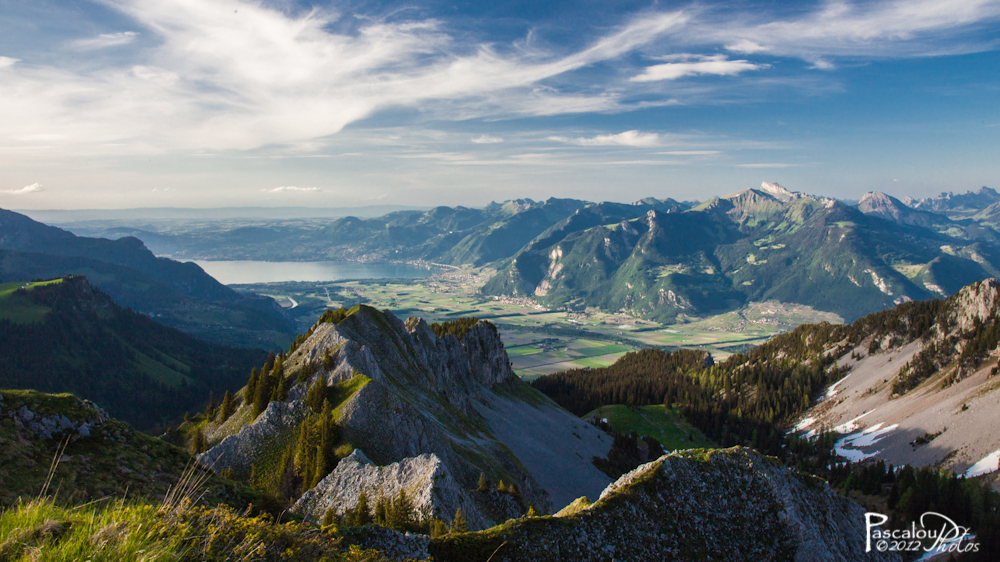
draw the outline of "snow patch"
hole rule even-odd
[[[813,424],[818,419],[814,417],[810,417],[804,419],[795,426],[794,431],[801,431],[807,428]]]
[[[849,433],[857,431],[860,426],[861,425],[857,422],[874,411],[874,409],[858,416],[841,425],[834,428],[834,431],[838,433],[843,434]]]
[[[966,478],[970,478],[991,473],[998,470],[1000,467],[1000,448],[985,457],[976,463],[968,469],[965,475]]]
[[[827,399],[833,397],[839,392],[836,387],[846,380],[850,375],[850,373],[841,379],[832,384],[829,388],[826,393],[823,397],[823,399]]]
[[[898,427],[897,423],[882,429],[883,423],[879,423],[862,431],[853,433],[842,438],[837,441],[834,446],[836,453],[852,462],[858,462],[876,456],[880,451],[864,452],[861,448],[873,446]]]

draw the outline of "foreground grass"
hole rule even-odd
[[[337,537],[312,525],[296,522],[278,523],[266,514],[253,517],[227,506],[211,507],[194,506],[186,499],[176,506],[120,501],[92,503],[74,507],[60,506],[49,497],[19,503],[0,514],[0,561],[165,561],[313,561],[378,562],[386,560],[380,553],[355,549],[342,551]]]

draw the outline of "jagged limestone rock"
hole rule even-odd
[[[341,396],[332,406],[344,439],[379,465],[393,465],[431,454],[462,492],[460,501],[444,501],[430,495],[433,513],[451,517],[460,504],[471,528],[483,528],[521,514],[529,504],[546,514],[582,495],[595,496],[611,481],[589,462],[595,456],[606,456],[612,440],[520,381],[513,372],[499,336],[494,326],[483,321],[469,328],[460,339],[450,335],[439,338],[423,320],[411,318],[404,323],[389,312],[358,305],[337,323],[316,324],[309,337],[283,361],[286,375],[294,378],[308,361],[316,375],[292,386],[287,403],[272,402],[261,416],[250,422],[249,407],[245,402],[226,424],[211,424],[204,430],[214,447],[198,457],[201,463],[246,476],[253,465],[277,458],[291,446],[297,428],[309,413],[303,402],[309,388],[319,376],[329,384],[341,384],[351,388],[349,396]],[[504,494],[473,494],[481,472],[491,481],[517,485],[523,504]],[[323,488],[331,505],[346,496],[331,485]]]
[[[438,457],[433,454],[423,454],[381,467],[377,466],[365,456],[361,450],[355,450],[351,455],[341,461],[335,470],[302,496],[290,510],[318,522],[330,508],[339,516],[356,507],[359,494],[365,492],[372,507],[381,498],[388,500],[396,498],[402,489],[408,495],[419,518],[425,520],[436,517],[449,522],[460,507],[471,525],[480,529],[488,524],[480,517],[478,509],[468,495],[467,491],[461,488]]]
[[[215,446],[195,458],[202,464],[218,472],[230,469],[237,477],[245,477],[250,474],[253,462],[265,454],[276,442],[293,435],[308,413],[301,399],[285,402],[272,401],[256,420],[242,428],[238,434],[228,436]]]
[[[462,537],[447,536],[430,543],[430,553],[437,561],[454,562],[491,557],[494,562],[572,560],[578,562],[644,562],[652,560],[698,561],[702,560],[735,561],[843,562],[900,560],[895,553],[865,552],[865,510],[853,501],[834,492],[825,482],[779,465],[776,461],[742,447],[712,451],[694,450],[669,454],[633,470],[608,487],[597,501],[588,506],[584,502],[556,517],[520,519],[503,526]]]

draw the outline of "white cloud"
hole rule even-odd
[[[286,186],[281,186],[269,190],[265,189],[264,191],[272,193],[291,192],[317,192],[322,190],[317,187],[308,187]]]
[[[550,140],[583,146],[619,146],[642,147],[650,147],[659,145],[660,141],[659,135],[655,133],[645,133],[635,130],[631,130],[616,134],[600,135],[592,137],[586,137],[570,138],[558,136],[552,136],[547,138]]]
[[[0,194],[1,193],[16,195],[20,195],[39,192],[44,191],[40,183],[36,182],[19,189],[5,190],[0,190]]]
[[[0,118],[7,138],[56,129],[67,137],[61,144],[92,152],[103,143],[122,142],[132,152],[182,150],[243,150],[296,143],[338,133],[344,126],[390,106],[412,106],[448,120],[487,116],[542,115],[617,109],[619,97],[598,91],[583,94],[544,88],[540,82],[632,51],[680,28],[689,18],[681,12],[643,14],[568,55],[524,47],[502,52],[489,45],[471,45],[448,34],[437,21],[388,21],[312,11],[304,16],[272,9],[260,3],[237,0],[192,1],[182,0],[106,0],[158,39],[149,49],[134,52],[125,66],[99,69],[39,65],[17,71],[0,82]],[[134,40],[127,32],[86,40],[85,45],[96,46]]]
[[[753,163],[751,164],[742,164],[736,165],[736,167],[743,168],[783,168],[796,167],[800,164],[780,163]]]
[[[505,140],[502,138],[484,134],[477,137],[472,138],[471,142],[478,144],[492,144],[501,143]]]
[[[643,73],[629,79],[634,82],[645,82],[677,79],[685,76],[698,75],[734,75],[745,71],[766,68],[768,65],[752,63],[746,60],[730,60],[722,54],[709,56],[693,55],[686,55],[670,58],[683,58],[688,59],[681,62],[672,62],[646,67]]]
[[[704,156],[717,155],[722,151],[714,150],[677,150],[673,151],[658,152],[657,154],[668,155],[677,155]]]
[[[513,46],[476,44],[454,34],[438,20],[399,20],[315,11],[303,14],[271,8],[256,0],[102,0],[129,17],[140,30],[105,34],[75,43],[82,48],[114,47],[152,36],[148,48],[116,51],[129,57],[116,66],[96,68],[71,57],[39,57],[36,61],[59,60],[55,65],[0,57],[0,150],[9,150],[31,135],[61,135],[44,145],[51,153],[62,157],[67,151],[115,153],[209,152],[323,144],[347,125],[390,107],[416,108],[430,119],[455,120],[620,111],[689,101],[678,77],[700,75],[734,75],[767,67],[756,60],[731,60],[724,54],[674,56],[635,73],[622,56],[638,51],[647,56],[678,49],[708,52],[723,46],[732,52],[800,57],[818,68],[830,68],[844,55],[891,57],[938,52],[944,38],[953,50],[977,48],[964,39],[968,29],[1000,18],[1000,3],[994,0],[895,0],[870,3],[826,2],[816,9],[783,19],[759,13],[722,12],[698,6],[669,12],[644,12],[570,53],[526,41]],[[630,139],[614,135],[562,141],[585,145],[656,146],[658,138],[646,135]],[[604,62],[620,63],[626,73],[582,83],[571,73]],[[704,99],[712,98],[707,88],[689,94]]]
[[[725,46],[725,49],[733,52],[737,52],[747,54],[752,54],[767,50],[767,48],[753,41],[744,39],[732,44]]]
[[[696,43],[714,43],[726,45],[729,50],[748,54],[761,52],[801,58],[813,63],[816,68],[829,68],[828,56],[895,57],[974,52],[986,49],[989,45],[968,39],[967,28],[1000,19],[1000,4],[995,0],[888,0],[872,2],[850,2],[843,0],[826,0],[816,9],[788,19],[768,19],[764,16],[738,13],[726,21],[702,21],[685,29],[685,37]]]
[[[133,31],[106,34],[101,34],[93,38],[77,40],[72,43],[72,46],[79,49],[98,49],[124,45],[132,43],[139,34]]]

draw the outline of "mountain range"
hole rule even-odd
[[[191,232],[112,228],[87,230],[114,238],[127,232],[176,257],[212,259],[420,261],[459,266],[487,267],[497,271],[481,290],[484,294],[529,297],[548,307],[577,310],[594,307],[672,323],[737,308],[749,302],[769,300],[807,305],[851,320],[901,302],[950,295],[968,283],[1000,274],[1000,238],[994,218],[1000,197],[988,187],[974,193],[905,202],[882,193],[867,193],[857,205],[788,190],[775,183],[764,182],[760,186],[698,204],[648,198],[629,204],[561,199],[542,201],[522,199],[490,204],[480,209],[456,207],[398,211],[376,218],[343,217],[329,222],[244,224],[228,229],[221,225],[207,238]]]
[[[294,336],[294,325],[272,299],[236,292],[215,280],[194,263],[184,263],[157,257],[137,238],[127,237],[114,240],[77,236],[67,231],[40,223],[15,212],[0,210],[0,283],[55,278],[71,274],[86,275],[91,283],[109,294],[118,304],[148,315],[165,324],[213,342],[250,347],[285,347]]]

